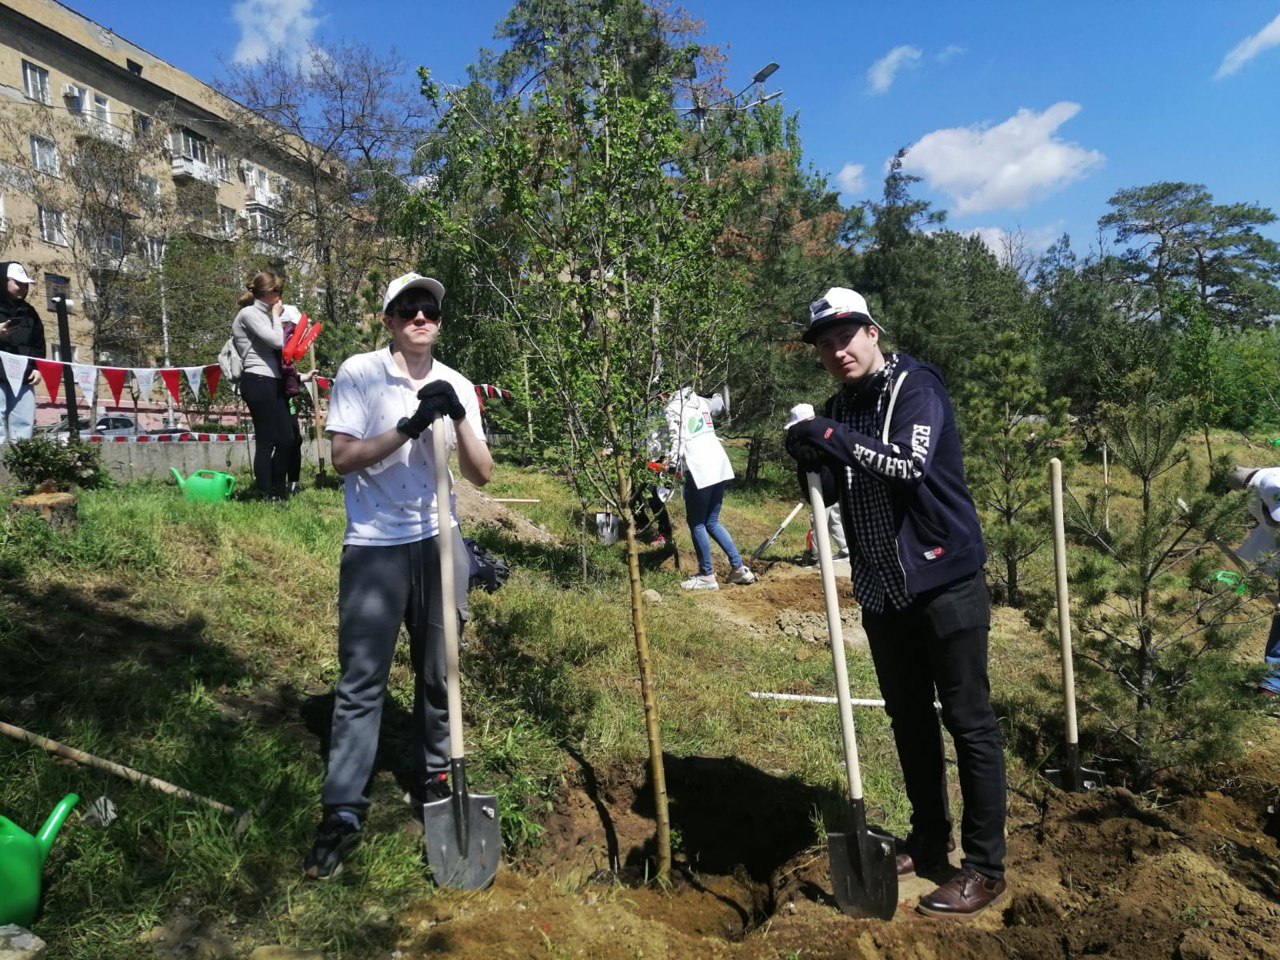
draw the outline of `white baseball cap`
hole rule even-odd
[[[387,315],[391,302],[401,294],[410,289],[421,288],[429,290],[434,296],[438,305],[442,305],[445,292],[444,286],[437,280],[414,273],[408,273],[391,281],[386,288],[383,305],[383,313]]]
[[[834,287],[829,289],[817,300],[810,304],[810,322],[802,338],[806,343],[814,344],[819,333],[843,323],[856,323],[872,325],[884,331],[883,326],[873,319],[865,299],[862,295],[850,289],[842,287]]]
[[[32,285],[34,282],[26,272],[22,265],[16,261],[10,263],[7,270],[7,278],[23,284]]]

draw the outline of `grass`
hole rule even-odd
[[[411,674],[402,653],[393,668],[369,829],[344,878],[326,885],[302,881],[299,864],[315,827],[336,661],[336,574],[344,516],[340,490],[311,488],[282,508],[262,502],[187,503],[166,483],[141,483],[79,495],[80,525],[69,534],[22,515],[0,520],[0,716],[21,726],[256,813],[243,835],[226,816],[85,767],[63,766],[31,747],[0,740],[0,811],[32,832],[66,792],[114,800],[120,819],[104,830],[70,819],[51,857],[45,911],[35,930],[71,959],[136,957],[148,931],[179,916],[242,931],[246,941],[320,948],[330,957],[363,957],[394,944],[398,911],[432,893],[399,798],[406,767]],[[589,583],[578,580],[577,505],[562,479],[501,464],[488,494],[539,498],[517,508],[569,543],[555,549],[518,544],[496,529],[468,531],[514,566],[502,591],[472,596],[472,620],[464,637],[464,692],[472,785],[497,792],[507,850],[518,860],[537,851],[543,819],[562,784],[586,765],[644,781],[646,754],[622,550],[588,543]],[[731,629],[706,613],[705,598],[678,590],[679,573],[667,567],[644,573],[664,601],[647,607],[665,750],[670,757],[730,757],[774,790],[785,782],[803,787],[804,815],[837,824],[845,788],[837,711],[818,705],[777,706],[748,699],[747,690],[830,691],[829,658],[797,659],[795,642],[767,630]],[[1000,610],[991,644],[994,692],[1010,749],[1011,783],[1027,782],[1038,751],[1055,750],[1057,657],[1040,631],[1044,603],[1032,619]],[[798,498],[789,470],[769,464],[759,484],[731,486],[722,517],[745,555],[772,533]],[[908,819],[890,732],[882,711],[857,711],[865,790],[875,820],[904,833]],[[795,557],[803,550],[806,524],[802,513],[771,548],[768,557]],[[848,659],[855,692],[876,689],[869,658],[855,650]],[[687,545],[678,496],[671,505],[678,536]],[[1091,482],[1097,471],[1086,463],[1075,476]]]

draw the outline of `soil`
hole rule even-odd
[[[1257,744],[1246,769],[1215,773],[1214,788],[1190,789],[1161,808],[1118,787],[1071,795],[1035,781],[1011,792],[1008,828],[1008,893],[1002,902],[971,921],[942,921],[918,915],[913,905],[936,881],[912,876],[899,884],[899,910],[891,921],[847,918],[832,899],[827,852],[816,845],[806,784],[772,776],[729,757],[668,758],[667,774],[682,851],[667,889],[643,882],[652,849],[653,819],[643,786],[619,771],[581,770],[546,821],[548,842],[535,862],[503,866],[493,887],[482,893],[443,892],[400,917],[405,934],[393,955],[412,959],[442,953],[459,958],[782,958],[872,960],[1117,957],[1129,960],[1218,960],[1280,957],[1280,734],[1274,729],[1268,743]],[[816,645],[826,643],[825,615],[813,570],[777,561],[753,588],[721,590],[706,600],[728,627],[791,636]],[[846,641],[865,642],[855,611],[845,612]],[[503,513],[501,504],[481,505],[491,514]]]

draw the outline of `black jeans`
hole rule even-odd
[[[250,411],[254,426],[255,437],[254,472],[257,487],[265,495],[282,497],[287,495],[286,475],[294,441],[295,421],[289,411],[288,401],[283,392],[283,380],[273,377],[244,373],[240,380],[240,391]]]
[[[989,600],[982,572],[919,596],[905,610],[880,613],[863,612],[863,621],[894,736],[912,814],[912,840],[917,853],[939,852],[952,826],[947,796],[943,744],[938,716],[933,705],[935,690],[941,706],[941,721],[954,740],[963,805],[961,836],[965,864],[986,875],[998,878],[1004,876],[1005,778],[1002,738],[990,700],[987,648],[990,621]]]

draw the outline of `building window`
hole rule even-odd
[[[103,252],[108,253],[116,259],[123,258],[125,251],[125,238],[123,229],[116,227],[108,230],[106,234],[105,241],[100,245]]]
[[[0,193],[0,233],[8,230],[7,218],[4,195]]]
[[[46,242],[62,246],[68,246],[65,228],[65,217],[62,211],[39,205],[38,210],[39,225],[41,239]]]
[[[227,237],[234,237],[236,230],[236,211],[232,208],[219,205],[219,220],[222,231]]]
[[[159,181],[155,178],[144,175],[139,176],[139,190],[142,196],[148,200],[153,202],[158,201],[160,194],[160,188]]]
[[[163,262],[165,251],[165,244],[162,238],[148,237],[145,242],[146,255],[148,260],[153,264],[159,264]]]
[[[221,150],[214,150],[214,167],[217,174],[220,179],[226,182],[231,182],[231,168],[229,158]]]
[[[51,140],[32,134],[30,138],[32,161],[33,166],[37,171],[54,176],[60,176],[59,155],[57,145]]]
[[[281,239],[280,232],[280,223],[277,217],[264,209],[255,209],[248,212],[249,228],[256,238],[265,241],[277,242]]]
[[[209,159],[209,141],[203,137],[186,128],[182,128],[180,132],[181,154],[184,158],[207,164]]]
[[[45,104],[51,104],[48,70],[23,60],[22,65],[23,69],[24,89],[27,97]]]
[[[52,312],[56,310],[55,299],[70,297],[70,281],[68,277],[45,272],[44,277],[46,292],[47,309]],[[61,359],[55,343],[55,350],[51,356],[56,359]]]
[[[107,97],[99,93],[93,93],[91,106],[92,116],[104,123],[110,123],[110,118],[109,101]]]
[[[141,138],[150,134],[152,126],[152,118],[142,113],[133,112],[133,127],[135,135]]]

